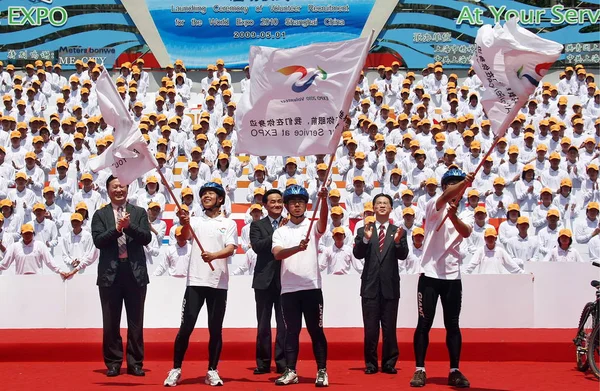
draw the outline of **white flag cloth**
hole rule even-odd
[[[487,116],[491,123],[491,128],[496,136],[502,137],[517,114],[518,107],[514,107],[518,100],[521,106],[534,91],[540,81],[560,55],[563,48],[561,44],[540,37],[519,26],[517,18],[510,18],[503,27],[499,24],[482,26],[477,33],[475,50],[472,61],[473,68],[485,87],[481,101]]]
[[[97,82],[96,86],[100,111],[106,123],[114,127],[114,135],[115,141],[100,155],[89,160],[89,166],[92,171],[96,172],[110,166],[113,175],[119,178],[121,184],[127,185],[154,168],[158,165],[154,156],[150,151],[141,133],[133,121],[108,73],[104,70]]]
[[[285,155],[298,156],[333,153],[339,141],[348,109],[370,46],[370,37],[339,42],[316,44],[289,49],[280,49],[258,46],[252,46],[250,50],[249,61],[252,74],[249,91],[243,95],[237,107],[238,143],[238,151],[258,155],[278,156]]]

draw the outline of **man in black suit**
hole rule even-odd
[[[277,327],[275,349],[275,360],[277,373],[283,373],[286,367],[286,363],[284,351],[285,333],[285,327],[281,310],[280,297],[281,288],[280,275],[281,262],[276,261],[272,253],[272,237],[274,230],[278,228],[282,221],[283,201],[281,192],[275,188],[266,192],[264,196],[264,205],[268,212],[268,216],[251,224],[250,231],[250,241],[252,249],[257,255],[252,287],[255,291],[257,322],[256,360],[257,366],[253,374],[262,374],[270,372],[272,352],[271,331],[271,321],[272,311],[274,306]]]
[[[386,194],[377,194],[373,200],[376,221],[359,229],[355,239],[354,256],[358,259],[365,259],[364,267],[361,278],[361,292],[364,329],[364,353],[366,366],[365,374],[374,374],[378,372],[378,364],[377,351],[380,323],[382,330],[383,341],[382,358],[382,372],[392,374],[398,373],[395,367],[399,354],[396,332],[397,318],[400,294],[400,280],[398,266],[398,260],[406,260],[408,253],[406,231],[390,223],[389,219],[393,203],[392,198]]]
[[[106,186],[111,202],[94,213],[91,226],[94,244],[100,251],[97,283],[99,290],[103,319],[103,348],[104,362],[108,369],[107,376],[112,377],[119,375],[123,357],[122,339],[120,333],[120,324],[123,301],[125,304],[128,326],[127,341],[127,373],[136,376],[145,376],[142,369],[144,355],[143,332],[144,305],[147,285],[149,281],[144,250],[144,246],[151,242],[151,232],[147,214],[144,209],[127,203],[128,186],[121,185],[118,178],[111,176],[106,180]]]

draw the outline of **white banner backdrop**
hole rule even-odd
[[[535,277],[534,282],[531,274],[519,275],[477,275],[465,276],[463,280],[463,303],[461,319],[461,328],[576,328],[581,309],[586,302],[594,299],[594,290],[588,285],[591,279],[600,278],[600,272],[590,264],[562,264],[532,263],[527,265],[527,270],[532,271]],[[63,283],[59,277],[51,275],[31,276],[0,276],[0,328],[102,328],[101,312],[97,288],[95,284],[96,275],[75,275],[72,280]],[[326,327],[363,327],[359,295],[360,275],[342,276],[323,276],[324,298],[324,321]],[[175,328],[179,327],[181,303],[186,281],[169,277],[151,277],[146,303],[145,318],[145,328]],[[224,324],[225,328],[254,328],[256,323],[254,295],[251,289],[251,276],[231,276],[228,303]],[[418,276],[401,276],[401,299],[397,327],[414,328],[417,320],[416,297],[416,287]],[[197,324],[198,328],[206,328],[206,309],[203,308]],[[441,307],[437,307],[440,314],[436,319],[433,327],[443,327]]]

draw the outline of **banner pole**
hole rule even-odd
[[[181,205],[177,198],[175,196],[173,192],[164,175],[158,167],[155,167],[159,174],[161,178],[163,184],[164,184],[176,205],[179,210],[182,210]],[[201,252],[205,252],[198,238],[195,233],[190,224],[190,231],[194,240],[198,246]],[[207,262],[212,271],[215,271],[214,267],[211,262]]]
[[[515,105],[507,115],[511,122],[506,121],[503,125],[501,130],[505,133],[508,128],[514,119],[517,115],[522,106],[520,98],[515,104]],[[478,172],[482,167],[486,160],[492,153],[501,137],[496,136],[492,144],[487,152],[479,164],[474,172],[476,176]],[[460,202],[465,191],[467,187],[465,182],[464,184],[463,182],[462,189],[456,202]],[[447,213],[436,229],[436,232],[439,231],[445,222],[449,215]]]
[[[320,205],[321,197],[317,196],[317,200],[314,206],[313,211],[312,217],[311,217],[308,230],[306,234],[306,239],[309,239],[309,236],[316,217],[317,212]],[[334,159],[335,159],[335,152],[331,157],[328,166],[323,184],[319,188],[318,184],[319,180],[317,178],[317,195],[320,191],[321,187],[325,186],[329,178],[331,171]]]

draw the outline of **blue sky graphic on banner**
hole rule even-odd
[[[283,48],[350,39],[365,35],[365,23],[369,23],[369,30],[375,23],[378,34],[371,53],[388,53],[402,60],[404,67],[419,69],[434,61],[442,61],[448,68],[467,67],[471,57],[475,36],[480,25],[501,22],[514,15],[520,16],[522,25],[539,36],[564,44],[565,50],[557,63],[600,65],[600,0],[437,0],[170,0],[0,0],[0,60],[17,63],[41,59],[59,63],[59,50],[71,47],[89,48],[96,52],[110,48],[113,58],[127,51],[142,53],[151,52],[162,66],[179,58],[184,61],[188,69],[204,68],[218,58],[224,59],[228,68],[240,68],[247,64],[250,45],[260,45]]]
[[[556,5],[554,1],[534,0],[511,1],[503,0],[475,1],[453,0],[401,0],[387,22],[376,42],[373,52],[392,53],[400,57],[408,68],[415,69],[425,68],[429,62],[439,61],[452,66],[468,66],[473,50],[473,44],[479,28],[482,24],[502,23],[513,15],[518,15],[524,27],[544,38],[556,41],[565,46],[565,51],[559,59],[569,63],[600,64],[600,12],[598,0],[584,1],[565,0]],[[544,7],[536,6],[544,3]]]
[[[287,48],[322,42],[342,41],[359,37],[374,4],[375,0],[311,0],[263,1],[238,0],[232,1],[196,0],[166,1],[162,0],[147,0],[148,7],[165,46],[172,60],[180,57],[188,67],[205,67],[219,58],[223,58],[228,67],[239,67],[248,64],[249,46],[254,45]]]

